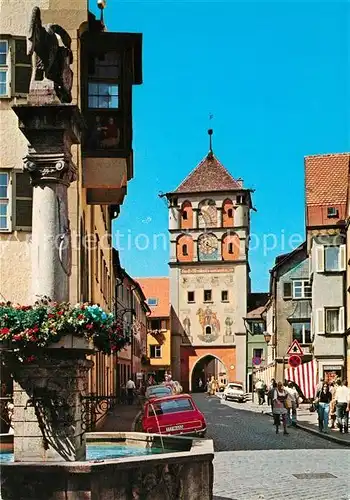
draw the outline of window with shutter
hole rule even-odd
[[[345,331],[345,309],[344,307],[340,307],[339,310],[339,331],[340,333],[344,333]]]
[[[284,282],[283,285],[283,298],[286,299],[291,299],[292,297],[292,283],[290,282]]]
[[[29,87],[31,75],[31,58],[27,54],[26,39],[15,39],[14,42],[14,95],[21,95],[29,93]]]
[[[7,232],[11,231],[11,176],[10,172],[6,171],[0,171],[0,232]]]
[[[33,194],[33,190],[32,186],[30,182],[30,177],[28,173],[24,172],[22,173],[16,173],[15,188],[15,226],[17,230],[25,230],[30,231],[32,227],[32,210]]]

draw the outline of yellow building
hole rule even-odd
[[[72,68],[74,76],[72,92],[74,104],[79,106],[88,125],[83,144],[72,148],[72,159],[78,170],[78,180],[72,183],[68,191],[69,214],[72,245],[72,255],[69,298],[71,303],[86,301],[100,304],[106,311],[112,311],[115,298],[115,279],[113,268],[111,240],[112,220],[117,216],[125,194],[127,182],[132,176],[131,121],[131,87],[133,83],[141,83],[141,60],[140,35],[106,33],[103,25],[88,12],[88,0],[27,0],[23,2],[8,0],[1,3],[0,28],[0,145],[0,299],[23,304],[30,302],[31,292],[31,257],[32,191],[28,174],[23,172],[22,158],[27,154],[27,142],[18,127],[18,120],[11,107],[26,102],[31,72],[31,62],[26,54],[26,37],[33,7],[39,6],[43,24],[55,23],[62,26],[70,35],[72,42],[73,61]],[[97,394],[115,394],[115,357],[98,354],[94,356],[95,366],[90,375],[90,391]],[[103,120],[117,123],[118,143],[109,137],[93,151],[89,151],[91,121],[96,116]],[[117,74],[110,78],[97,78],[97,62],[94,72],[87,68],[89,60],[110,61],[109,54],[114,54],[115,58],[123,61]],[[89,89],[103,84],[123,94],[120,102],[112,96],[107,107],[108,115],[101,110],[99,100],[93,101]],[[124,73],[129,75],[126,83]],[[91,39],[95,44],[91,50]],[[135,50],[135,36],[138,44]]]
[[[141,287],[151,311],[148,320],[147,351],[148,363],[147,373],[155,375],[156,380],[159,382],[164,380],[165,372],[170,371],[172,362],[171,353],[170,313],[169,292],[169,278],[165,277],[154,277],[150,278],[135,278]]]

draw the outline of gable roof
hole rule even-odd
[[[169,317],[170,315],[169,285],[170,285],[168,277],[149,277],[147,278],[134,278],[139,284],[147,300],[151,298],[157,299],[157,304],[154,306],[149,306],[151,311],[150,317]]]
[[[308,156],[304,157],[305,173],[306,205],[309,206],[316,205],[339,204],[346,204],[347,200],[349,171],[350,167],[350,153],[335,153],[322,155]]]
[[[207,156],[195,167],[185,179],[176,189],[174,193],[206,192],[219,191],[242,189],[242,185],[240,181],[235,180],[227,170],[215,156],[212,152],[209,152]]]

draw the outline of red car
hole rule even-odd
[[[206,430],[206,423],[204,417],[195,404],[191,396],[186,394],[182,394],[152,399],[145,404],[142,422],[142,427],[143,431],[149,433],[173,435],[192,435],[204,437]]]

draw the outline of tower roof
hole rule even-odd
[[[173,193],[203,192],[207,192],[231,190],[242,189],[242,183],[234,179],[231,175],[211,151],[206,156],[190,173],[176,189]]]

